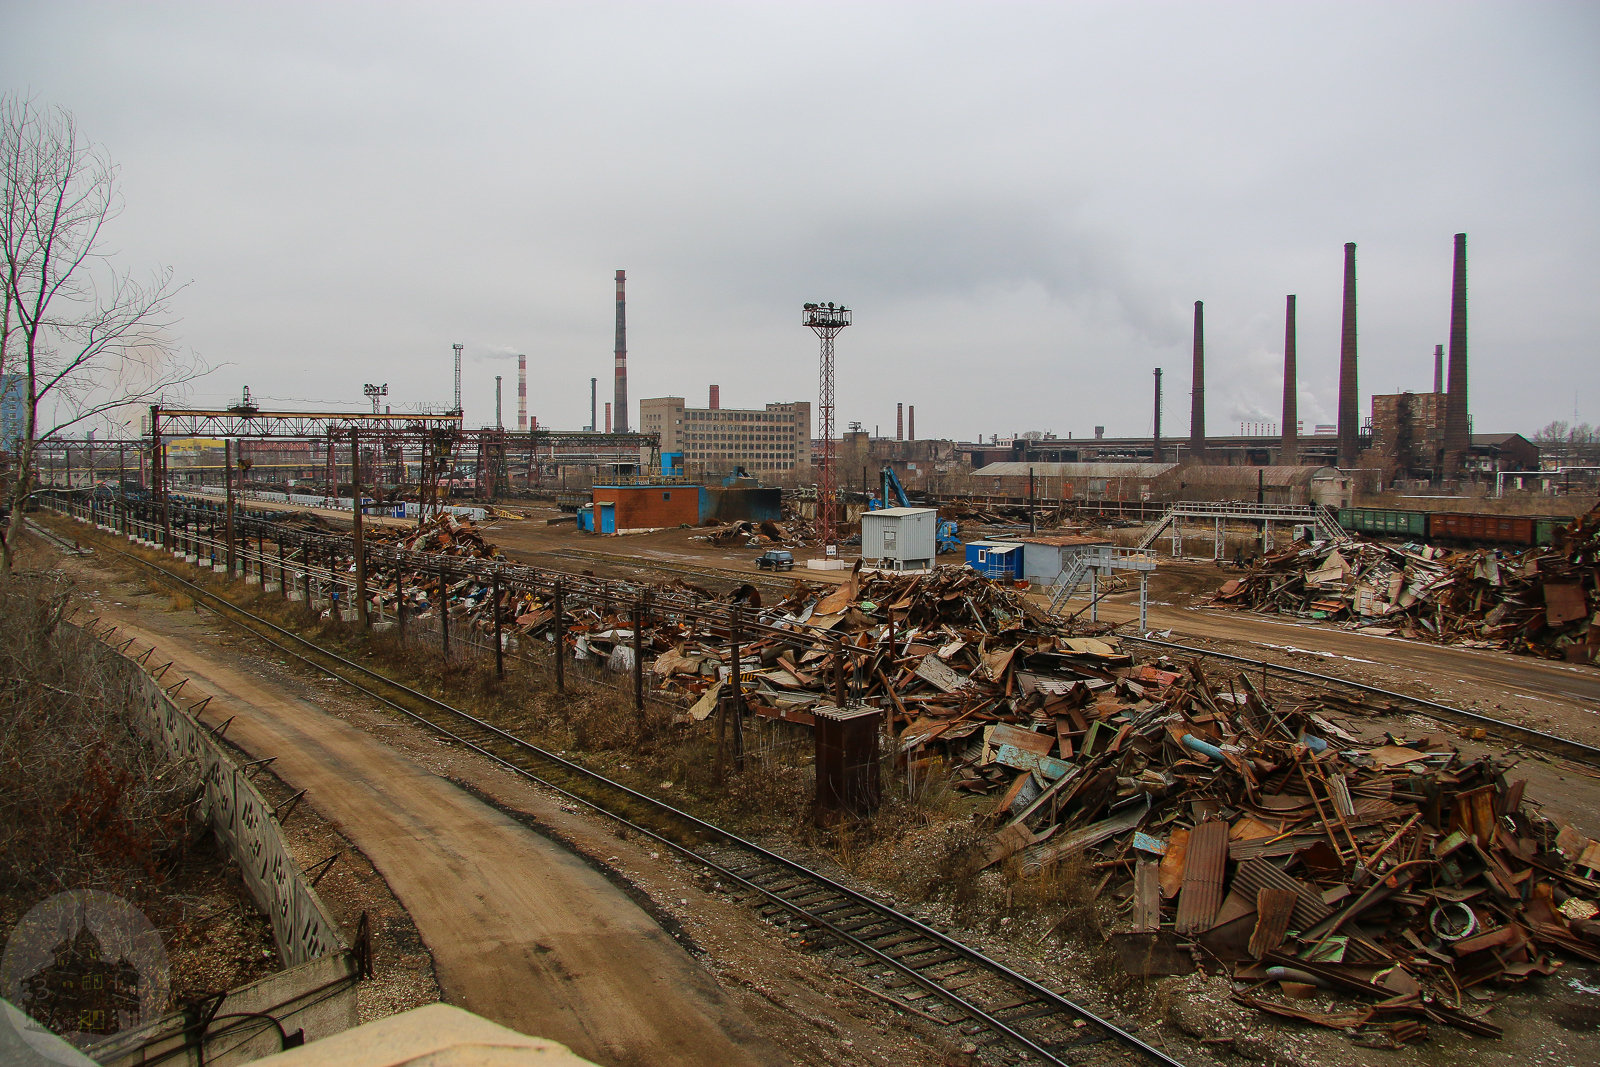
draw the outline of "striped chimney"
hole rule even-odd
[[[518,359],[518,432],[524,432],[528,430],[527,395],[526,354],[519,354]]]

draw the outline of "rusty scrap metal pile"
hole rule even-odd
[[[1511,554],[1490,550],[1451,553],[1435,548],[1351,542],[1337,548],[1297,546],[1263,558],[1245,577],[1224,583],[1213,602],[1264,612],[1343,620],[1362,631],[1587,662],[1594,662],[1600,643],[1600,510],[1599,506],[1564,529],[1556,546]]]
[[[803,724],[840,701],[881,708],[913,792],[942,781],[976,800],[992,832],[958,861],[958,876],[975,876],[996,865],[1024,877],[1065,866],[1084,871],[1121,915],[1111,939],[1127,971],[1147,975],[1187,973],[1199,958],[1232,969],[1243,1001],[1263,1011],[1396,1042],[1419,1038],[1433,1022],[1492,1037],[1501,1031],[1486,1016],[1491,986],[1551,974],[1565,956],[1600,962],[1600,843],[1544,817],[1510,758],[1464,758],[1447,733],[1384,734],[1361,719],[1372,712],[1358,701],[1293,688],[1267,692],[1247,675],[1214,678],[1198,661],[1139,663],[1114,637],[1072,635],[1011,589],[956,566],[919,574],[863,573],[859,568],[834,589],[797,582],[790,597],[765,607],[749,585],[722,599],[686,583],[567,596],[562,629],[569,652],[620,670],[633,668],[634,625],[652,689],[676,697],[678,723],[702,720],[723,707]],[[450,614],[484,631],[492,627],[493,598],[480,580],[440,584],[424,575],[400,583],[425,613],[448,601]],[[553,638],[554,605],[543,592],[502,589],[501,624],[510,633]],[[466,524],[451,520],[413,538],[415,544],[495,553]],[[744,630],[730,634],[726,614],[685,611],[717,601],[741,604]],[[1593,558],[1570,545],[1553,557],[1567,568]],[[739,695],[732,693],[733,641],[738,641]]]
[[[1109,641],[1076,641],[1049,655],[1064,662],[1047,683],[1031,675],[1041,657],[1024,642],[1005,665],[985,661],[997,684],[1019,696],[999,722],[981,726],[970,717],[923,717],[900,735],[912,771],[942,759],[960,785],[997,798],[988,813],[997,829],[962,859],[965,876],[1007,861],[1024,877],[1067,861],[1097,879],[1096,897],[1119,902],[1122,921],[1111,937],[1125,968],[1138,975],[1183,974],[1202,958],[1253,985],[1240,998],[1263,1011],[1342,1029],[1364,1026],[1386,1041],[1422,1037],[1430,1020],[1492,1037],[1500,1029],[1483,1017],[1488,985],[1553,973],[1560,953],[1600,963],[1599,843],[1543,817],[1507,761],[1462,758],[1447,733],[1362,737],[1361,727],[1335,714],[1350,703],[1273,701],[1246,677],[1213,680],[1198,663],[1141,667]]]

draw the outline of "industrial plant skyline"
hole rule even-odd
[[[495,421],[495,379],[527,355],[527,413],[545,427],[589,425],[592,377],[631,429],[643,398],[722,391],[732,406],[818,399],[816,340],[796,323],[798,306],[822,296],[857,312],[837,352],[838,421],[893,431],[896,401],[921,408],[921,436],[967,440],[1030,430],[1135,437],[1152,433],[1151,370],[1163,367],[1165,436],[1188,436],[1195,301],[1204,302],[1207,434],[1281,419],[1286,295],[1295,294],[1297,417],[1309,428],[1339,421],[1345,244],[1359,246],[1358,413],[1378,394],[1432,390],[1435,346],[1450,343],[1454,234],[1471,235],[1471,413],[1478,430],[1531,432],[1554,418],[1600,421],[1600,309],[1590,297],[1600,270],[1600,209],[1591,184],[1600,155],[1600,13],[1580,4],[1380,5],[520,6],[374,8],[370,6],[12,4],[0,58],[11,87],[68,110],[121,167],[123,209],[109,234],[120,267],[171,266],[189,285],[176,301],[172,339],[217,367],[184,401],[223,405],[247,385],[263,404],[364,407],[363,382],[387,381],[392,406],[450,405],[452,344],[464,345],[463,401],[469,426]]]

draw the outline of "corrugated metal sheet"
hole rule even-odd
[[[1187,485],[1237,485],[1254,487],[1259,481],[1267,486],[1308,486],[1316,478],[1337,477],[1337,468],[1322,466],[1258,466],[1248,465],[1206,466],[1194,465],[1185,467],[1177,477]]]
[[[1254,900],[1263,888],[1293,890],[1298,896],[1292,919],[1298,929],[1306,930],[1332,913],[1318,893],[1265,859],[1258,859],[1240,863],[1235,875],[1234,887]]]
[[[1228,857],[1228,841],[1229,825],[1221,820],[1203,823],[1194,829],[1189,838],[1184,876],[1175,923],[1175,931],[1180,934],[1191,934],[1209,929],[1223,899],[1224,872]]]

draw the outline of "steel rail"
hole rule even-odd
[[[681,823],[697,834],[718,838],[764,863],[778,866],[975,964],[1058,1011],[1082,1017],[1125,1044],[1168,1067],[1184,1067],[1181,1063],[1106,1019],[941,932],[801,864],[522,739],[454,707],[341,656],[248,611],[161,566],[115,547],[110,550],[140,563],[249,623],[235,623],[261,641],[526,777],[687,856],[825,931],[851,948],[878,960],[1017,1046],[1041,1056],[1046,1062],[1068,1067],[1068,1063],[1011,1026],[907,964],[735,870],[521,766],[306,656],[291,650],[253,627],[262,626],[326,659],[461,720],[499,740]]]
[[[1600,748],[1498,719],[1433,701],[1357,682],[1266,661],[1148,638],[1118,635],[1121,640],[1221,659],[1244,664],[1267,671],[1349,688],[1418,706],[1442,717],[1462,720],[1516,735],[1533,742],[1540,748],[1600,770]]]

